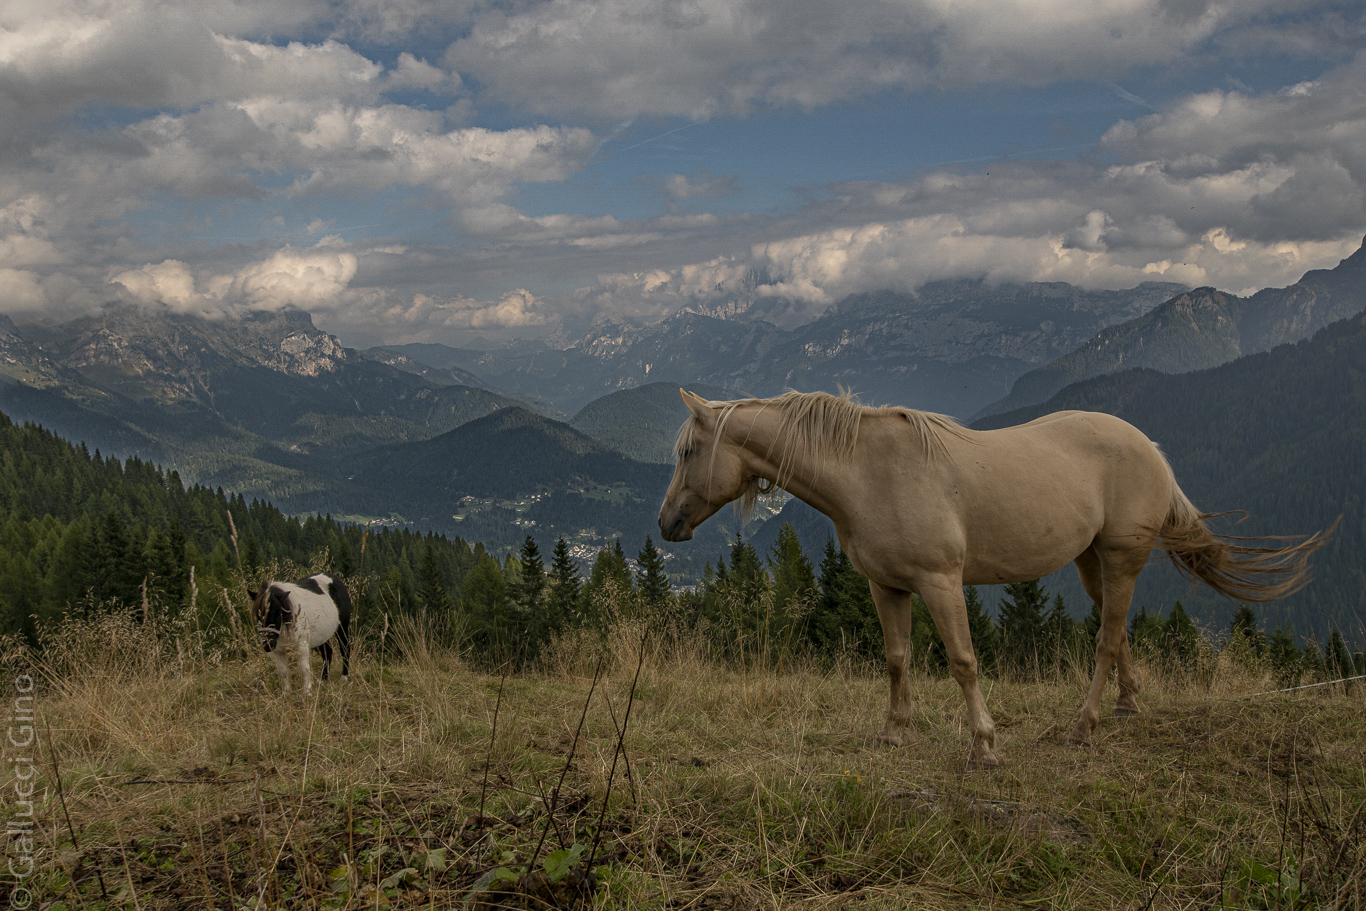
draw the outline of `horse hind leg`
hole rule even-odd
[[[1097,636],[1096,659],[1092,680],[1075,725],[1067,740],[1074,744],[1089,744],[1092,733],[1098,724],[1101,699],[1111,669],[1117,667],[1121,694],[1117,708],[1121,714],[1137,713],[1136,698],[1138,683],[1127,641],[1126,621],[1137,577],[1147,559],[1148,548],[1111,554],[1101,555],[1095,566],[1101,570],[1103,598],[1100,605],[1101,627]],[[1082,569],[1084,585],[1088,570]],[[1079,569],[1084,561],[1079,561]]]
[[[318,649],[322,657],[322,662],[321,681],[328,681],[329,670],[333,652],[331,643],[328,641],[319,646]]]
[[[1126,632],[1122,639],[1116,666],[1120,693],[1115,710],[1115,716],[1128,716],[1140,713],[1137,701],[1139,685]],[[1101,610],[1103,617],[1104,603],[1104,591],[1100,559],[1093,548],[1089,548],[1074,560],[1084,589]],[[1099,648],[1100,637],[1098,632],[1096,644]]]

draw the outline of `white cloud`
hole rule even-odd
[[[712,174],[704,167],[700,167],[695,179],[681,174],[666,174],[661,181],[661,187],[666,197],[675,202],[681,202],[696,199],[721,198],[735,193],[738,188],[738,175],[717,176]]]
[[[884,90],[954,89],[994,82],[1034,85],[1073,80],[1112,80],[1134,69],[1178,61],[1208,41],[1233,43],[1262,54],[1343,44],[1330,30],[1307,25],[1302,21],[1334,12],[1345,30],[1360,29],[1362,10],[1347,3],[1213,2],[1206,0],[1105,0],[1089,3],[1054,0],[1002,3],[991,0],[910,0],[900,3],[860,0],[835,4],[824,0],[552,0],[517,12],[484,14],[447,54],[447,65],[476,77],[493,97],[538,112],[578,111],[609,119],[648,113],[703,118],[764,105],[815,107]]]
[[[160,304],[179,312],[195,312],[209,315],[250,310],[274,310],[290,307],[325,311],[344,308],[353,301],[348,288],[357,271],[359,261],[353,252],[328,250],[332,243],[329,237],[313,248],[301,250],[286,247],[266,259],[250,263],[226,274],[203,269],[197,274],[183,262],[171,260],[119,272],[109,278],[110,284],[122,286],[134,299],[147,304]]]

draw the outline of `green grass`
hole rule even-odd
[[[267,659],[253,650],[215,652],[170,640],[108,650],[106,640],[139,636],[136,624],[104,623],[73,632],[34,669],[48,674],[36,698],[41,738],[38,871],[29,883],[40,906],[56,908],[457,908],[482,879],[482,897],[512,907],[565,907],[577,895],[599,908],[1360,908],[1366,856],[1366,700],[1328,686],[1286,696],[1248,697],[1271,686],[1263,669],[1222,660],[1209,689],[1144,668],[1143,715],[1103,721],[1089,749],[1064,744],[1084,685],[1078,673],[1043,682],[987,681],[1003,765],[992,773],[966,772],[965,712],[955,683],[928,675],[915,680],[913,729],[904,748],[875,745],[887,694],[881,674],[856,665],[742,671],[713,662],[687,641],[645,654],[632,696],[640,627],[623,627],[607,642],[614,659],[597,685],[583,659],[553,661],[542,671],[502,677],[425,646],[411,628],[389,630],[387,659],[376,641],[362,643],[351,682],[322,684],[311,698],[283,696]],[[497,870],[516,878],[535,855],[534,899],[497,890]],[[576,876],[596,844],[594,889],[575,889]],[[13,653],[10,668],[36,658]]]

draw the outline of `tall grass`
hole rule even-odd
[[[736,616],[730,638],[700,633],[668,605],[649,607],[624,590],[604,590],[597,627],[560,632],[533,667],[509,675],[446,643],[463,641],[422,614],[380,617],[357,636],[352,681],[321,684],[311,697],[284,695],[247,619],[246,580],[239,591],[197,593],[197,610],[217,600],[237,621],[227,635],[149,603],[134,611],[78,610],[35,651],[7,640],[0,661],[38,678],[42,785],[34,892],[52,908],[457,908],[473,899],[518,907],[681,908],[1187,908],[1357,908],[1366,866],[1366,703],[1336,687],[1253,698],[1279,684],[1270,662],[1236,641],[1219,650],[1208,642],[1181,663],[1140,649],[1143,716],[1103,722],[1091,749],[1063,743],[1091,672],[1085,656],[985,682],[1004,766],[991,774],[964,772],[968,738],[961,695],[951,679],[915,670],[912,732],[903,749],[880,748],[872,741],[886,707],[885,671],[853,652],[821,661],[803,653],[786,624]],[[549,860],[585,859],[597,844],[594,877],[569,890]],[[522,892],[497,890],[499,871],[521,878]],[[262,577],[299,575],[312,567],[264,567]],[[56,792],[59,779],[72,823],[68,830]]]

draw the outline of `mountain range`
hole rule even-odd
[[[649,326],[628,326],[602,317],[585,336],[557,349],[541,341],[524,340],[495,350],[458,349],[427,344],[391,347],[417,362],[472,372],[494,386],[571,415],[602,395],[655,382],[700,383],[764,397],[792,388],[803,390],[850,388],[868,402],[899,404],[966,417],[1006,394],[1016,376],[1068,352],[1105,327],[1145,313],[1186,288],[1171,283],[1146,283],[1125,291],[1090,291],[1063,283],[995,284],[967,280],[930,283],[913,294],[885,292],[849,296],[811,322],[787,330],[758,317],[771,311],[757,307],[720,308],[726,318],[687,309]]]
[[[1276,346],[1309,337],[1320,328],[1366,309],[1366,240],[1360,249],[1331,270],[1312,270],[1287,288],[1265,289],[1245,299],[1207,287],[1180,294],[1146,314],[1105,329],[1069,353],[1028,372],[1016,380],[1009,394],[980,413],[983,417],[1042,402],[1070,383],[1122,370],[1147,367],[1166,373],[1182,373],[1215,366],[1245,355],[1266,351]]]

